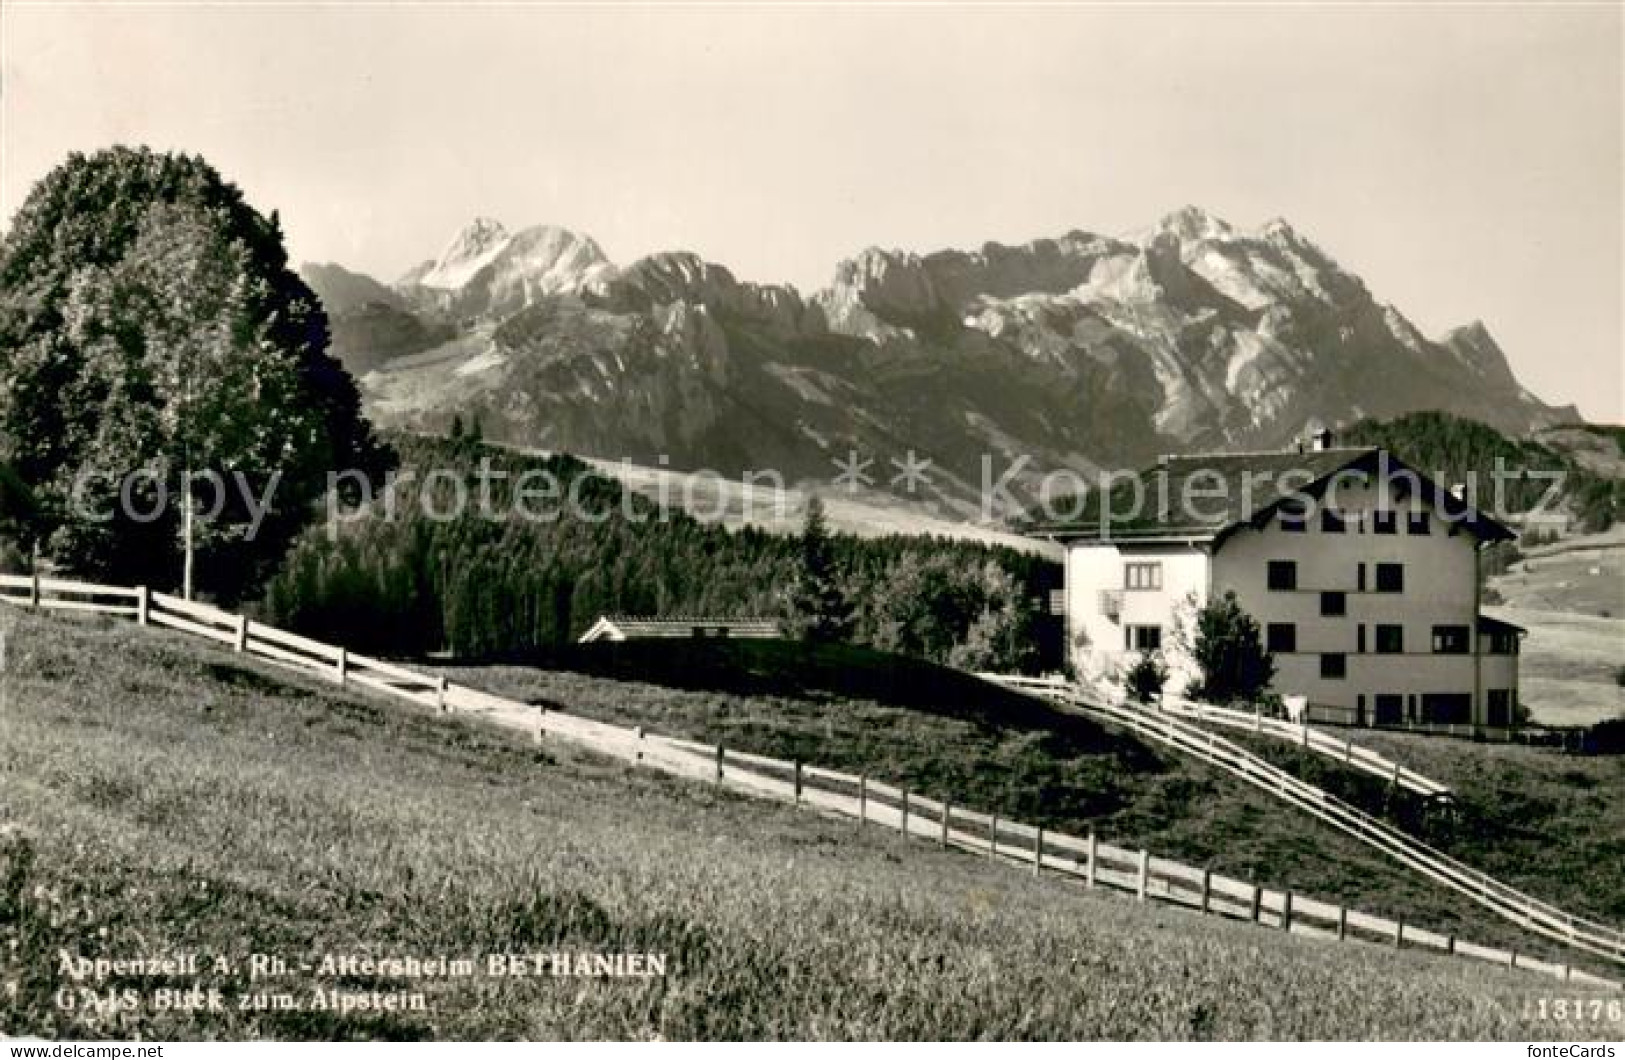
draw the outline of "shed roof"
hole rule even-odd
[[[642,616],[606,615],[599,618],[580,639],[581,644],[602,640],[621,640],[663,638],[685,638],[697,635],[751,638],[775,638],[783,635],[778,620],[767,618],[723,618],[707,616]]]

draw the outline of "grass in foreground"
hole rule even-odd
[[[1569,992],[1525,974],[1354,944],[1333,947],[1098,894],[800,812],[630,770],[555,746],[540,751],[479,727],[339,694],[329,687],[152,631],[23,616],[10,631],[0,743],[0,1028],[8,1033],[82,1037],[713,1038],[743,1037],[1528,1038],[1573,1036],[1572,1025],[1533,1023],[1529,1002]],[[273,988],[303,996],[316,984],[296,963],[329,954],[464,956],[538,950],[666,952],[671,974],[652,980],[515,980],[481,977],[421,981],[429,1011],[345,1016],[314,1012],[130,1013],[84,1020],[53,1005],[60,951],[107,959],[188,950],[242,961],[251,951],[287,958],[296,969]],[[201,982],[113,978],[104,987],[243,986],[206,971]],[[354,976],[337,985],[358,989],[402,984]]]
[[[1081,835],[1093,828],[1104,838],[1196,864],[1490,945],[1507,946],[1616,977],[1620,968],[1546,942],[1335,830],[1218,770],[1177,754],[1152,750],[1134,739],[951,670],[857,649],[770,642],[678,641],[588,645],[559,661],[592,673],[512,667],[462,668],[452,672],[465,683],[599,719],[870,776],[1008,818]],[[1541,886],[1545,860],[1536,855],[1521,874],[1534,894],[1563,897],[1568,886]],[[1363,786],[1357,777],[1343,792],[1383,810],[1381,783]]]

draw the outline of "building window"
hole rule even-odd
[[[1429,512],[1425,511],[1414,511],[1407,513],[1407,529],[1409,534],[1416,535],[1427,535],[1430,531],[1430,525]]]
[[[1372,529],[1374,534],[1393,535],[1397,533],[1397,513],[1392,510],[1380,509],[1371,511]]]
[[[1141,652],[1155,652],[1160,650],[1162,645],[1162,630],[1160,626],[1150,625],[1130,625],[1125,627],[1125,647],[1129,650]]]
[[[1325,653],[1320,656],[1320,677],[1327,679],[1341,679],[1346,677],[1346,655],[1342,653]]]
[[[1162,565],[1158,562],[1137,562],[1126,564],[1124,570],[1124,588],[1130,590],[1160,590],[1162,586]]]
[[[1279,526],[1282,531],[1289,532],[1302,532],[1306,531],[1307,519],[1303,507],[1296,503],[1283,503],[1279,510]]]
[[[1400,593],[1404,591],[1404,568],[1402,563],[1377,563],[1376,568],[1375,588],[1378,593]]]
[[[1492,727],[1503,728],[1512,726],[1512,708],[1511,689],[1490,689],[1487,694],[1487,724]]]
[[[1469,627],[1460,625],[1435,625],[1432,629],[1432,651],[1437,654],[1466,654],[1469,650]]]
[[[1404,653],[1403,638],[1403,626],[1395,624],[1380,624],[1375,627],[1375,652],[1382,654],[1400,654]]]
[[[1367,636],[1365,624],[1360,624],[1357,628],[1357,652],[1362,654],[1367,651]]]
[[[1276,560],[1267,562],[1267,585],[1269,590],[1276,591],[1291,591],[1297,589],[1297,565],[1295,561]]]
[[[1321,531],[1329,533],[1343,533],[1346,529],[1346,521],[1343,513],[1332,508],[1322,508],[1321,513]]]
[[[1320,594],[1320,613],[1324,616],[1343,616],[1347,614],[1346,593],[1339,591],[1325,591]]]
[[[1422,722],[1432,724],[1449,725],[1470,724],[1471,716],[1472,696],[1468,693],[1427,693],[1422,696]]]
[[[1515,632],[1498,630],[1491,633],[1489,639],[1489,654],[1507,655],[1517,654],[1518,640]]]
[[[1364,562],[1357,565],[1357,591],[1364,593],[1367,588],[1367,566]]]
[[[1291,623],[1270,623],[1267,627],[1266,639],[1267,643],[1267,650],[1272,653],[1296,653],[1296,626]]]
[[[1396,694],[1377,694],[1374,698],[1374,724],[1380,726],[1396,726],[1402,724],[1404,719],[1404,700],[1402,695]]]

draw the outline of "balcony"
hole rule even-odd
[[[1098,595],[1099,613],[1115,621],[1121,615],[1123,600],[1123,590],[1101,589]]]

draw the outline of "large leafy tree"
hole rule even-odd
[[[88,156],[75,154],[32,189],[0,251],[0,452],[32,490],[37,507],[26,533],[50,558],[72,568],[108,578],[190,586],[195,565],[200,586],[229,599],[249,591],[279,559],[335,470],[380,473],[390,458],[362,417],[354,381],[326,352],[329,328],[317,298],[288,267],[278,219],[259,214],[202,158],[117,147]],[[256,526],[249,501],[270,504]]]

